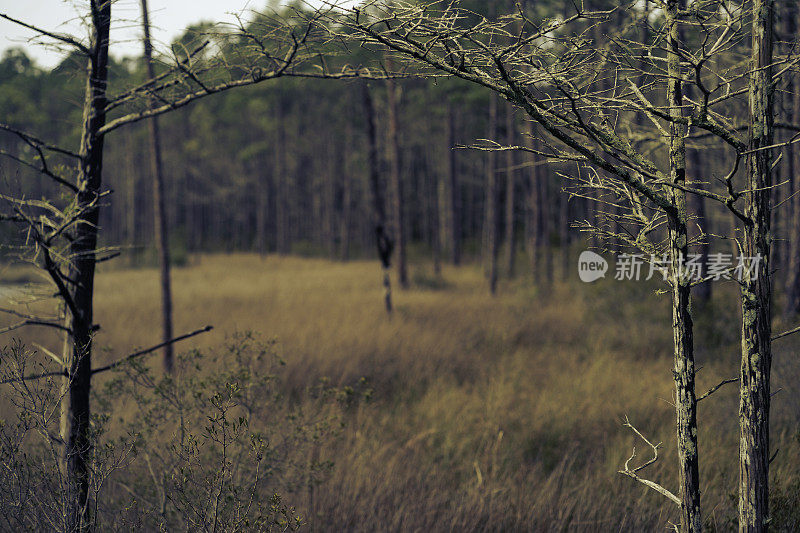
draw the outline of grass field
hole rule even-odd
[[[210,324],[216,329],[177,346],[178,350],[215,347],[235,331],[252,330],[276,342],[276,349],[286,362],[280,377],[284,402],[308,402],[308,390],[323,379],[336,386],[371,387],[371,399],[346,412],[342,432],[320,443],[317,459],[333,461],[333,468],[314,489],[287,487],[285,497],[307,520],[308,528],[329,531],[467,531],[500,530],[555,531],[658,531],[679,518],[675,505],[618,473],[636,445],[636,463],[649,459],[649,452],[621,422],[627,416],[652,442],[664,442],[658,462],[643,474],[676,491],[672,391],[671,339],[668,302],[650,286],[603,280],[595,284],[559,283],[543,292],[524,280],[504,282],[496,299],[488,296],[480,269],[445,267],[442,279],[435,282],[424,268],[416,267],[417,288],[394,292],[396,312],[389,318],[383,309],[379,267],[376,262],[340,263],[314,259],[221,255],[197,257],[174,273],[176,334]],[[96,339],[98,365],[159,339],[157,271],[106,269],[97,280],[96,321],[103,326]],[[700,403],[700,457],[705,521],[717,531],[735,526],[738,393],[733,384]],[[774,389],[783,388],[773,399],[773,448],[779,450],[772,467],[776,528],[790,530],[797,524],[800,393],[800,363],[793,360],[799,343],[789,337],[775,345]],[[721,285],[713,306],[696,315],[699,393],[737,373],[739,340],[735,288]],[[57,349],[59,340],[36,331],[24,331],[23,338]]]

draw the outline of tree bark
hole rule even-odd
[[[526,246],[529,256],[532,275],[535,282],[541,281],[541,271],[540,266],[541,262],[540,249],[541,223],[538,178],[538,167],[540,163],[537,156],[533,155],[526,171],[527,177],[525,181],[527,194],[526,203]],[[535,149],[537,143],[534,137],[534,129],[532,120],[526,120],[525,146],[530,149]]]
[[[767,532],[769,514],[768,497],[771,338],[770,221],[771,151],[765,147],[772,146],[773,130],[772,60],[773,42],[773,0],[753,0],[752,52],[752,67],[749,83],[749,105],[750,123],[747,160],[747,201],[745,213],[751,222],[744,225],[743,240],[743,256],[761,258],[753,275],[744,274],[740,283],[742,307],[742,355],[740,373],[740,398],[739,531],[744,532]]]
[[[349,118],[347,118],[345,128],[345,138],[344,149],[342,155],[343,160],[342,163],[342,212],[340,230],[340,260],[347,261],[350,255],[351,229],[352,221],[352,206],[353,200],[351,171],[350,154],[353,144],[353,128]]]
[[[697,432],[697,402],[695,394],[695,365],[693,347],[693,321],[690,313],[691,295],[691,281],[683,270],[682,265],[688,254],[688,243],[686,193],[676,187],[666,187],[666,191],[674,207],[668,214],[668,226],[671,256],[670,277],[673,326],[675,399],[681,509],[681,529],[685,532],[698,532],[702,530],[700,503],[699,464]],[[683,5],[683,0],[668,0],[666,8],[667,34],[667,61],[668,75],[667,98],[670,116],[681,118],[683,103],[679,46],[682,35],[679,25],[678,14]],[[681,188],[686,185],[686,171],[685,126],[673,121],[670,125],[670,180]]]
[[[561,277],[562,281],[567,281],[570,269],[569,263],[570,253],[569,214],[569,196],[565,193],[559,194],[559,235],[561,267]]]
[[[375,124],[375,112],[370,90],[368,84],[362,83],[362,99],[366,120],[368,149],[369,183],[372,200],[373,223],[378,253],[383,272],[384,302],[387,313],[392,313],[391,280],[390,273],[392,252],[394,247],[394,243],[386,228],[386,216],[384,196],[380,184],[379,164],[378,159],[377,136]]]
[[[167,342],[173,338],[172,315],[172,301],[168,221],[165,203],[165,189],[161,149],[159,118],[155,116],[148,119],[151,147],[151,169],[153,177],[154,224],[156,249],[159,257],[159,263],[162,321],[162,342],[166,343],[162,353],[164,370],[169,373],[173,372],[174,360],[173,345]],[[144,57],[146,64],[148,79],[155,79],[147,0],[141,0],[141,5],[143,25]],[[157,106],[158,102],[153,100],[152,105]]]
[[[287,254],[290,248],[289,207],[289,201],[286,181],[288,173],[288,166],[286,158],[286,131],[283,106],[280,101],[277,108],[276,125],[275,161],[276,211],[276,247],[279,254]]]
[[[68,370],[62,402],[61,427],[67,488],[66,531],[87,531],[90,526],[89,500],[90,468],[92,445],[90,434],[90,405],[93,322],[93,296],[99,212],[99,198],[102,183],[103,137],[97,133],[105,123],[106,92],[108,75],[108,48],[111,17],[111,1],[93,0],[91,4],[91,39],[79,155],[78,183],[79,189],[76,199],[76,210],[85,214],[75,226],[74,238],[70,244],[70,260],[67,277],[71,280],[64,288],[68,291],[66,324],[71,332],[66,338],[63,358]]]
[[[460,264],[461,260],[461,194],[456,165],[455,136],[455,111],[452,103],[448,102],[447,109],[447,147],[448,151],[447,166],[447,180],[449,188],[450,200],[449,208],[450,212],[449,220],[450,222],[450,250],[452,263],[456,266]]]
[[[434,269],[434,273],[437,277],[441,275],[441,258],[442,254],[440,204],[440,183],[439,172],[434,170],[436,165],[431,164],[430,160],[426,159],[426,167],[424,175],[426,178],[428,192],[427,197],[428,212],[431,220],[430,236],[432,243],[432,250]],[[435,157],[435,154],[429,154],[430,158]],[[436,173],[431,176],[432,171]]]
[[[789,168],[790,178],[793,183],[794,196],[790,199],[791,211],[791,219],[789,235],[789,247],[787,295],[786,306],[784,310],[785,319],[789,320],[800,314],[800,194],[797,194],[800,189],[800,150],[794,145],[788,145],[790,167]],[[792,78],[792,85],[791,118],[789,122],[800,119],[800,75],[795,74]],[[794,28],[800,28],[800,8],[795,6],[792,15],[795,19]]]
[[[540,256],[543,262],[543,270],[545,282],[545,288],[549,288],[552,284],[553,280],[553,274],[554,260],[550,239],[552,227],[552,213],[550,199],[550,175],[545,169],[543,165],[537,165],[534,169],[539,190],[538,196],[539,204],[538,209],[540,213],[541,221],[540,226],[541,230],[541,234],[539,238],[540,248]]]
[[[487,177],[486,181],[485,232],[486,244],[485,251],[488,262],[489,292],[492,296],[496,295],[498,276],[498,242],[499,238],[498,223],[498,204],[497,175],[496,171],[497,163],[497,154],[493,149],[487,152],[486,167]],[[495,139],[497,132],[497,116],[498,98],[493,92],[489,97],[489,112],[488,139]]]
[[[516,248],[515,243],[514,206],[515,208],[515,179],[516,173],[514,169],[515,160],[513,151],[509,149],[506,153],[506,166],[505,227],[505,233],[506,253],[505,262],[507,270],[506,273],[509,278],[513,277],[514,273],[514,265]],[[514,107],[509,103],[506,107],[506,143],[509,147],[514,145],[515,135]]]
[[[388,117],[388,140],[387,147],[390,175],[392,232],[397,250],[397,272],[399,286],[404,289],[408,287],[405,226],[403,196],[403,185],[401,177],[400,152],[398,133],[398,108],[395,81],[390,79],[386,81]],[[387,69],[392,70],[391,61],[387,58]]]

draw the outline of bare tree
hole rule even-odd
[[[498,277],[499,227],[499,196],[497,174],[497,157],[495,151],[489,150],[486,159],[486,170],[484,234],[485,243],[484,248],[484,256],[487,263],[490,295],[496,295]],[[488,125],[488,139],[497,137],[497,116],[498,100],[496,95],[490,93],[489,100]]]
[[[516,248],[515,245],[515,174],[516,176],[514,152],[510,150],[506,152],[506,184],[505,207],[505,238],[506,250],[505,262],[507,270],[506,273],[508,277],[513,277],[514,273],[514,265]],[[515,109],[512,105],[507,105],[505,126],[506,130],[506,141],[507,145],[511,146],[515,144]]]
[[[672,297],[680,493],[673,501],[680,506],[683,531],[698,531],[702,526],[699,502],[696,405],[690,289],[693,282],[684,266],[689,244],[686,193],[724,205],[742,228],[741,255],[761,260],[757,271],[742,276],[743,334],[741,399],[741,462],[742,476],[740,522],[761,531],[766,525],[769,387],[769,222],[772,68],[771,39],[772,1],[760,0],[734,8],[723,2],[700,2],[682,10],[678,0],[667,0],[657,5],[664,15],[663,25],[643,44],[636,24],[608,36],[605,46],[589,45],[600,37],[599,25],[619,18],[611,11],[587,11],[578,6],[573,14],[555,20],[537,21],[522,9],[495,20],[476,15],[453,2],[406,3],[389,8],[376,1],[338,20],[364,43],[391,50],[423,69],[445,73],[488,88],[516,105],[539,125],[540,148],[487,144],[482,149],[523,149],[554,161],[574,163],[578,172],[563,176],[580,184],[574,195],[593,198],[599,203],[599,221],[587,220],[585,227],[607,243],[616,242],[650,256],[654,267],[658,257],[667,257],[669,265],[663,268]],[[718,183],[686,179],[685,137],[690,126],[693,138],[709,137],[732,153],[730,171]],[[752,33],[752,63],[734,58],[719,69],[717,58],[741,47]],[[751,123],[742,125],[736,110],[738,95],[750,96]],[[748,160],[748,181],[742,188],[736,180],[741,161]],[[692,39],[682,39],[679,31],[684,19],[693,33]],[[696,88],[697,98],[683,99],[683,84]],[[650,17],[637,3],[629,7],[636,17]],[[789,72],[795,60],[786,57],[780,73]],[[640,113],[647,118],[639,129],[631,118]],[[516,19],[522,20],[522,31],[510,31]],[[610,87],[599,81],[604,75],[616,81]],[[653,154],[666,152],[667,167]],[[654,482],[634,477],[654,489]],[[748,132],[748,142],[741,139],[741,131]],[[751,33],[746,22],[752,19]]]
[[[98,248],[99,212],[109,193],[103,189],[103,150],[107,135],[123,126],[166,113],[209,95],[285,76],[351,78],[360,75],[351,69],[334,73],[306,72],[298,69],[312,57],[306,46],[313,37],[312,31],[322,14],[319,10],[306,19],[287,24],[272,18],[256,33],[242,24],[235,30],[241,44],[232,57],[213,58],[203,53],[208,41],[176,58],[175,65],[138,85],[114,94],[110,93],[108,71],[109,31],[112,23],[111,0],[92,0],[89,5],[89,36],[86,42],[76,37],[54,33],[2,14],[2,18],[29,28],[83,56],[87,65],[80,143],[77,151],[50,144],[29,133],[0,123],[0,128],[25,141],[38,155],[37,162],[24,162],[49,178],[61,188],[60,195],[51,201],[3,196],[6,209],[0,218],[23,226],[30,234],[33,247],[28,258],[46,272],[56,291],[64,312],[63,323],[55,319],[28,318],[16,328],[34,323],[51,327],[64,333],[64,350],[61,356],[51,356],[59,369],[21,378],[26,380],[52,376],[63,376],[61,438],[69,506],[65,513],[65,530],[81,531],[89,528],[89,495],[92,449],[90,422],[90,401],[92,376],[113,366],[92,368],[92,338],[99,327],[93,320],[95,264],[115,256],[114,250]],[[65,171],[53,162],[61,157],[73,162],[74,178],[70,167]],[[220,40],[219,50],[225,50],[226,32],[208,36]],[[231,75],[230,64],[238,62],[237,75]],[[160,349],[177,339],[169,339],[155,348]],[[106,120],[112,110],[117,118]]]
[[[451,259],[454,265],[459,265],[461,260],[461,193],[456,164],[456,153],[454,149],[456,143],[455,138],[455,111],[452,103],[448,101],[447,110],[447,135],[446,139],[448,152],[447,163],[447,181],[449,193],[449,235]]]
[[[749,121],[747,151],[746,187],[747,191],[745,213],[747,220],[743,227],[742,251],[745,256],[761,258],[754,273],[747,272],[740,284],[742,307],[742,354],[740,376],[740,446],[739,531],[758,532],[768,530],[770,377],[771,357],[771,307],[770,236],[772,169],[771,153],[773,141],[773,0],[753,0],[751,67],[749,74]]]
[[[153,196],[155,240],[160,266],[160,281],[162,324],[162,339],[165,343],[173,337],[172,314],[172,296],[170,274],[169,232],[167,225],[167,217],[164,194],[165,189],[161,151],[160,130],[157,116],[153,116],[148,121],[150,136],[151,162],[151,171],[153,175]],[[148,79],[156,79],[152,52],[152,46],[150,36],[150,27],[147,0],[141,0],[142,21],[143,25],[144,60],[146,64]],[[163,362],[166,372],[172,372],[174,361],[172,343],[166,343],[163,352]],[[151,106],[157,106],[158,102],[154,99]]]
[[[404,191],[401,173],[400,148],[398,129],[398,97],[394,79],[388,79],[386,83],[388,119],[387,136],[387,151],[389,167],[389,185],[391,193],[391,216],[392,232],[397,251],[397,267],[398,283],[401,288],[408,288],[406,238],[404,198]],[[394,71],[391,60],[387,59],[387,70]]]
[[[372,201],[372,215],[377,248],[383,271],[383,283],[385,291],[384,300],[387,313],[392,313],[391,282],[390,272],[392,255],[394,248],[394,241],[390,235],[386,223],[386,215],[384,195],[381,187],[375,119],[375,111],[369,85],[365,83],[362,86],[362,99],[366,120],[368,155],[369,183]]]

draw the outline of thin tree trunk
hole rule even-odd
[[[456,165],[455,136],[455,111],[452,103],[448,102],[447,111],[447,147],[448,151],[447,166],[447,181],[449,186],[450,200],[450,245],[451,259],[454,265],[459,265],[461,260],[461,194]]]
[[[135,149],[132,132],[132,128],[128,128],[124,133],[125,159],[127,193],[126,212],[126,244],[128,248],[129,265],[134,266],[136,257],[137,233],[138,212],[137,199],[137,187],[138,179],[136,167],[134,159]]]
[[[567,281],[569,276],[570,267],[569,266],[570,251],[569,218],[569,196],[563,191],[559,196],[559,241],[560,245],[561,275],[562,281]]]
[[[397,273],[399,286],[404,289],[408,287],[405,226],[403,196],[403,185],[401,177],[400,151],[398,133],[398,110],[396,90],[394,80],[390,79],[386,81],[388,117],[388,139],[387,148],[389,164],[392,213],[392,231],[397,250]],[[387,67],[391,72],[392,66],[391,61],[387,58]]]
[[[797,194],[800,189],[800,149],[794,145],[789,145],[790,177],[793,183],[794,195],[790,200],[791,210],[791,218],[790,229],[788,233],[789,239],[788,279],[786,292],[787,296],[784,314],[787,321],[800,314],[800,194]],[[792,81],[792,87],[791,118],[789,122],[800,119],[800,75],[794,74]],[[795,6],[792,15],[795,19],[795,28],[800,28],[800,8]]]
[[[256,176],[256,190],[254,191],[257,197],[256,204],[256,245],[258,252],[262,257],[266,255],[268,251],[268,222],[269,200],[269,176],[265,173],[259,176],[259,168],[265,169],[267,165],[257,165],[257,168],[250,169]]]
[[[79,153],[80,157],[76,210],[85,213],[75,227],[74,238],[70,244],[70,260],[67,278],[73,282],[63,285],[68,292],[66,325],[72,333],[66,336],[63,358],[68,370],[62,402],[61,428],[67,486],[66,531],[84,531],[89,529],[90,521],[88,501],[92,444],[90,434],[90,406],[93,323],[93,295],[99,212],[99,197],[102,183],[103,137],[97,133],[105,123],[106,91],[108,75],[108,49],[112,2],[93,0],[91,4],[92,15],[91,42],[84,102],[83,121]],[[56,265],[46,265],[51,269],[56,269]]]
[[[159,257],[162,322],[162,340],[165,344],[162,352],[164,369],[169,373],[173,372],[174,361],[173,346],[167,342],[173,338],[172,317],[172,300],[170,270],[170,260],[168,224],[165,202],[165,190],[162,160],[159,121],[155,115],[148,120],[151,145],[151,169],[153,177],[154,224],[156,249]],[[141,4],[144,36],[144,57],[149,79],[155,79],[155,74],[152,53],[149,18],[147,0],[141,0]],[[153,105],[158,104],[153,100]]]
[[[345,128],[345,140],[342,165],[342,211],[340,231],[340,260],[347,261],[350,255],[350,251],[352,215],[352,183],[350,157],[350,151],[353,145],[353,129],[352,124],[348,118]]]
[[[288,173],[288,167],[286,159],[286,129],[284,121],[285,117],[282,104],[278,104],[276,123],[277,129],[276,133],[275,152],[276,216],[276,243],[277,252],[282,255],[288,253],[290,240],[288,193],[286,181]]]
[[[533,279],[537,284],[541,279],[540,237],[541,231],[541,225],[539,193],[540,189],[537,182],[539,177],[538,171],[539,161],[537,156],[533,155],[530,162],[532,166],[528,167],[526,171],[527,176],[525,183],[527,195],[526,202],[526,247],[528,251]],[[532,120],[526,120],[526,128],[525,143],[526,147],[533,150],[537,146]]]
[[[497,165],[497,152],[489,150],[486,161],[486,171],[487,175],[486,186],[485,229],[486,246],[485,250],[488,262],[489,290],[491,295],[496,295],[498,276],[498,242],[499,238],[498,223],[498,198],[496,169]],[[497,116],[498,98],[493,92],[489,97],[489,114],[488,139],[495,139],[497,132]]]
[[[427,179],[429,192],[428,197],[428,210],[431,220],[431,224],[430,233],[432,241],[432,246],[434,269],[434,273],[437,277],[441,275],[441,221],[439,205],[440,203],[440,189],[439,185],[441,182],[438,171],[431,177],[435,165],[430,164],[430,159],[426,159],[426,164],[425,175]]]
[[[710,226],[711,221],[706,214],[706,203],[704,197],[692,193],[689,197],[690,209],[694,217],[694,224],[699,228],[698,233],[709,235],[712,231]],[[689,175],[700,181],[710,181],[705,178],[705,170],[707,166],[703,164],[700,149],[687,149]],[[693,300],[701,306],[706,304],[710,301],[712,293],[712,282],[704,282],[692,288]],[[708,259],[710,248],[709,238],[703,237],[698,249],[700,255],[701,277],[705,276],[706,272],[703,267]],[[690,99],[689,86],[685,92]]]
[[[549,288],[552,284],[553,278],[553,256],[551,243],[552,217],[550,198],[550,175],[541,164],[535,167],[536,181],[539,187],[539,210],[541,217],[541,235],[539,239],[540,245],[540,256],[543,260],[545,283],[545,288]]]
[[[387,313],[392,313],[391,282],[390,272],[391,264],[391,257],[394,246],[393,241],[386,230],[386,215],[384,198],[380,184],[377,139],[375,123],[375,111],[369,87],[365,82],[362,86],[362,100],[366,118],[367,139],[368,145],[369,183],[372,199],[373,221],[377,248],[383,271],[383,283],[385,291],[384,300]]]
[[[773,0],[753,0],[752,57],[753,64],[749,82],[750,124],[747,160],[747,203],[745,212],[751,223],[744,225],[743,251],[744,257],[761,257],[754,275],[744,274],[740,284],[742,305],[742,354],[740,376],[739,530],[743,532],[759,532],[768,530],[769,444],[771,338],[770,220],[771,150],[765,148],[772,145],[773,133],[773,102],[772,98]]]
[[[514,274],[514,266],[516,248],[515,243],[514,211],[515,203],[515,188],[514,153],[511,149],[506,152],[506,179],[505,232],[506,253],[505,262],[507,270],[506,274],[510,279]],[[509,103],[506,107],[506,144],[513,147],[515,139],[515,125],[514,116],[515,108]]]
[[[666,191],[676,209],[668,214],[668,226],[671,255],[670,280],[672,295],[672,312],[673,322],[675,399],[681,509],[681,529],[685,532],[698,532],[702,530],[700,503],[699,464],[697,433],[697,402],[695,394],[695,365],[693,347],[693,324],[690,312],[691,296],[691,281],[681,268],[688,254],[688,242],[686,194],[676,187],[666,187]],[[683,0],[668,0],[666,14],[668,28],[667,55],[668,80],[667,97],[670,115],[676,118],[681,118],[683,104],[679,48],[682,35],[677,12],[682,8]],[[670,177],[672,182],[679,186],[686,186],[686,168],[685,126],[673,121],[670,126]]]

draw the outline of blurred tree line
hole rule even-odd
[[[363,82],[292,78],[224,93],[168,114],[161,121],[170,239],[175,263],[185,261],[187,251],[249,251],[320,255],[341,258],[372,257],[374,246],[368,173],[366,119],[361,95]],[[573,237],[569,222],[584,217],[585,204],[562,195],[552,167],[544,168],[529,156],[490,157],[485,152],[454,148],[481,139],[502,139],[511,144],[524,145],[527,127],[520,113],[509,105],[499,105],[499,119],[489,123],[490,100],[496,96],[457,79],[397,79],[399,162],[405,230],[414,258],[424,255],[460,262],[462,251],[472,259],[480,254],[485,207],[487,171],[494,173],[502,190],[500,230],[517,241],[514,248],[560,246],[564,237]],[[0,61],[0,112],[8,124],[24,131],[36,131],[53,144],[73,146],[78,142],[81,108],[83,59],[74,53],[51,70],[41,68],[19,48],[8,49]],[[133,263],[153,263],[153,207],[147,124],[128,125],[105,150],[106,185],[114,192],[101,211],[101,242],[108,246],[122,245]],[[45,177],[6,158],[0,162],[6,190],[28,198],[49,197],[55,188]],[[388,179],[390,169],[387,82],[369,82],[375,107],[381,188],[390,194]],[[135,86],[146,80],[146,67],[141,58],[110,59],[109,76],[115,87]],[[209,27],[199,23],[174,42],[171,49],[178,54],[195,46],[198,34]],[[0,145],[7,154],[24,156],[27,147],[20,138],[2,131]],[[26,238],[9,225],[2,228],[5,243],[20,243]],[[353,49],[351,57],[337,57],[342,64],[359,64],[365,52]]]

